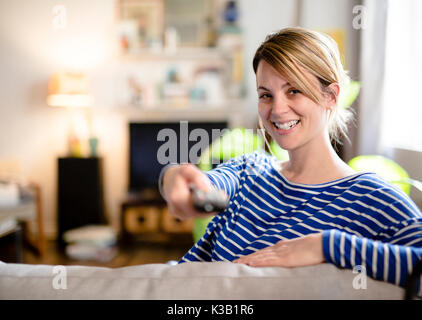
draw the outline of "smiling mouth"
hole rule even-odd
[[[282,124],[277,122],[272,122],[275,127],[282,130],[288,130],[296,126],[300,121],[301,120],[291,120],[293,121],[286,122]]]

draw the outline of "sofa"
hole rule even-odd
[[[117,268],[111,268],[87,266],[64,266],[17,264],[0,262],[0,299],[51,299],[125,300],[139,299],[152,300],[287,300],[358,299],[384,299],[404,299],[404,289],[388,283],[374,280],[368,277],[365,282],[364,274],[352,270],[340,269],[333,265],[326,263],[313,266],[293,268],[270,267],[256,268],[228,262],[195,262],[176,265],[164,264],[150,264]]]

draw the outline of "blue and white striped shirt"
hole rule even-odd
[[[179,262],[196,261],[230,261],[274,244],[282,239],[291,239],[322,231],[324,260],[340,267],[349,268],[364,266],[368,276],[402,286],[416,263],[422,259],[422,214],[412,200],[396,187],[390,184],[374,173],[360,173],[327,183],[310,185],[290,182],[280,172],[277,159],[266,154],[255,152],[231,160],[206,173],[215,186],[226,191],[230,200],[228,208],[214,217],[208,225],[204,235],[185,255]]]

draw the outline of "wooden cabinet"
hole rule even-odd
[[[192,234],[193,226],[193,219],[189,220],[181,221],[170,214],[165,202],[158,195],[148,196],[138,195],[129,198],[122,202],[121,209],[121,225],[120,236],[121,242],[126,243],[135,241],[144,242],[149,242],[173,244],[180,244],[193,243],[193,238]]]
[[[161,221],[161,226],[164,232],[171,233],[189,233],[191,234],[193,230],[193,219],[185,220],[183,221],[171,215],[167,207],[164,207],[161,213],[162,220]]]
[[[125,230],[132,234],[136,234],[148,232],[158,232],[160,225],[160,216],[161,212],[160,208],[153,206],[140,206],[136,207],[131,207],[126,209],[125,214]]]

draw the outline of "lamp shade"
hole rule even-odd
[[[89,89],[89,82],[85,74],[81,73],[62,72],[60,73],[54,73],[50,78],[48,86],[48,91],[47,104],[51,106],[62,107],[87,107],[93,104],[93,99]]]

